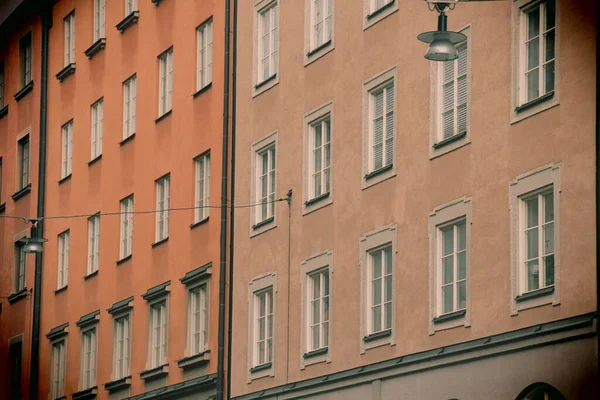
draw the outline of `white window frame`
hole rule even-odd
[[[361,238],[359,243],[360,255],[361,285],[361,307],[360,354],[364,354],[369,349],[385,345],[395,345],[395,329],[396,317],[395,313],[398,294],[396,290],[397,263],[397,226],[389,225],[368,233]],[[391,318],[389,334],[386,333],[388,329],[373,332],[371,325],[371,315],[370,310],[372,301],[371,290],[371,255],[373,251],[381,250],[388,247],[391,247],[392,265],[392,275],[391,273],[392,284]],[[382,327],[384,323],[383,318],[384,312],[382,306]],[[382,259],[382,276],[383,278],[384,264]],[[383,293],[383,281],[382,284],[382,300],[385,300]]]
[[[30,169],[31,147],[31,139],[29,133],[19,138],[17,142],[18,157],[17,162],[17,173],[18,171],[17,180],[17,190],[23,189],[30,184]]]
[[[74,11],[67,15],[64,19],[64,67],[75,63],[75,13]]]
[[[32,32],[29,32],[21,38],[20,43],[20,75],[22,87],[24,87],[32,82]]]
[[[438,331],[463,326],[470,327],[470,291],[471,247],[472,203],[471,198],[460,198],[434,208],[428,217],[429,261],[429,334],[433,335]],[[458,310],[445,314],[441,308],[442,266],[442,247],[441,230],[450,226],[454,226],[460,222],[464,222],[466,230],[466,303],[464,310]],[[456,273],[456,260],[454,260],[454,273]]]
[[[100,215],[96,214],[88,219],[88,258],[87,275],[90,275],[97,271],[99,267],[100,239]]]
[[[277,326],[276,319],[277,299],[276,277],[275,273],[268,273],[253,279],[249,282],[248,293],[248,348],[248,372],[247,379],[248,383],[255,379],[267,376],[274,376],[276,358],[276,349],[275,342]],[[271,319],[272,323],[272,333],[271,337],[272,343],[272,358],[270,362],[266,362],[260,365],[258,363],[258,357],[256,348],[258,335],[258,325],[257,321],[258,311],[258,301],[257,294],[265,293],[267,291],[271,291],[272,310],[273,310]],[[267,345],[265,342],[265,350]],[[264,326],[267,327],[267,322]]]
[[[24,245],[26,244],[16,241],[14,246],[15,262],[15,276],[14,293],[18,293],[26,288],[26,277],[27,263],[26,254],[28,254],[24,252]]]
[[[195,173],[195,202],[194,223],[198,223],[208,218],[210,213],[210,176],[211,162],[210,164],[211,157],[210,150],[196,157],[194,161]]]
[[[168,239],[169,235],[169,220],[170,198],[170,173],[158,179],[155,183],[156,189],[156,215],[155,238],[155,243]]]
[[[305,66],[331,51],[334,47],[335,0],[305,0],[305,25],[304,64]],[[321,38],[317,38],[316,27],[319,23],[322,25]],[[321,23],[316,21],[317,14],[316,13],[317,9],[321,11],[322,19]],[[326,16],[328,7],[331,14]],[[325,32],[328,25],[330,32]],[[329,18],[329,25],[326,23]]]
[[[397,154],[396,147],[398,103],[397,76],[396,68],[395,66],[387,70],[364,82],[363,87],[363,127],[362,150],[362,171],[361,188],[365,189],[390,178],[396,175]],[[374,94],[383,89],[389,90],[390,86],[392,87],[394,100],[393,113],[392,142],[392,156],[391,164],[386,164],[385,161],[387,147],[386,140],[386,131],[387,125],[386,110],[387,106],[385,93],[384,91],[383,120],[384,124],[382,128],[383,132],[382,167],[377,169],[374,168],[373,151],[373,146],[374,134],[373,130],[374,112]]]
[[[527,19],[525,13],[541,3],[545,3],[546,0],[514,0],[512,3],[512,61],[512,74],[511,119],[511,123],[515,123],[560,104],[560,92],[559,87],[560,79],[560,17],[561,1],[555,0],[555,22],[554,33],[555,37],[554,58],[554,87],[553,94],[546,97],[540,92],[540,97],[529,101],[527,99],[527,88],[525,76],[526,60],[525,38],[526,38]],[[543,62],[541,57],[539,60],[540,69]],[[540,46],[540,55],[544,46]],[[524,105],[527,107],[519,108]]]
[[[103,131],[103,118],[104,100],[105,99],[101,98],[91,106],[91,160],[94,160],[102,155]]]
[[[70,230],[67,230],[58,235],[58,264],[57,285],[57,289],[65,288],[68,284],[69,267],[70,247]]]
[[[168,328],[168,299],[164,296],[156,300],[149,302],[148,307],[148,344],[147,365],[147,369],[157,368],[167,363]],[[161,308],[160,317],[160,321],[157,320],[157,307]]]
[[[120,201],[120,209],[121,213],[120,220],[120,261],[132,255],[133,238],[134,196],[133,194]]]
[[[112,376],[112,380],[122,379],[130,376],[131,344],[131,312],[127,311],[127,312],[117,314],[113,316],[113,351]]]
[[[278,155],[278,132],[276,131],[253,143],[251,150],[251,203],[258,204],[251,209],[250,228],[250,236],[255,236],[277,226],[277,202],[267,203],[267,217],[263,219],[262,216],[260,176],[261,176],[261,154],[270,149],[274,149],[274,186],[273,199],[277,200],[277,177]],[[270,188],[271,181],[269,176],[266,188]],[[269,212],[269,204],[272,204],[272,212]]]
[[[254,32],[253,61],[253,97],[258,95],[279,83],[279,52],[280,48],[279,43],[279,23],[280,7],[279,0],[263,0],[258,2],[254,6],[254,11],[253,28]],[[262,36],[263,30],[262,16],[264,12],[269,12],[271,17],[270,21],[269,46],[269,76],[265,78],[262,64],[263,54]],[[276,8],[276,12],[273,14],[272,8]],[[276,28],[272,30],[273,25],[276,24]],[[275,39],[271,38],[274,33]]]
[[[123,141],[136,133],[136,118],[137,98],[136,100],[137,92],[137,85],[136,76],[135,74],[123,83]]]
[[[200,25],[197,29],[197,81],[196,90],[199,91],[212,83],[213,61],[213,17]]]
[[[313,364],[325,362],[331,362],[331,353],[329,350],[333,344],[332,327],[332,312],[331,301],[332,297],[333,263],[333,251],[325,251],[314,255],[303,260],[300,265],[301,273],[301,323],[302,329],[300,355],[300,370],[304,369],[308,366]],[[322,278],[325,273],[328,275],[329,287],[328,325],[327,346],[323,346],[319,349],[312,349],[311,343],[312,331],[311,333],[312,309],[311,305],[312,285],[312,277],[316,274],[321,274],[321,285],[323,286]],[[320,328],[320,339],[324,340],[323,332]]]
[[[61,179],[64,179],[72,174],[73,143],[73,121],[72,119],[61,127],[62,137],[61,166]]]
[[[509,184],[511,228],[511,315],[517,315],[519,311],[548,304],[555,306],[560,305],[560,197],[561,193],[560,182],[560,164],[551,164],[526,173],[518,177]],[[554,286],[543,287],[526,293],[524,280],[526,276],[525,272],[524,211],[524,204],[523,200],[540,193],[546,193],[549,189],[553,193],[554,205]]]
[[[159,56],[159,93],[158,112],[159,118],[172,110],[173,84],[173,48],[171,47],[160,55]]]
[[[396,12],[398,11],[399,7],[399,0],[363,0],[363,30],[365,30]],[[381,5],[377,5],[377,2],[381,2]],[[391,6],[387,6],[388,3],[391,3]]]
[[[205,279],[187,287],[187,299],[186,340],[186,356],[194,356],[204,352],[208,349],[209,321],[209,282]],[[196,308],[197,304],[194,304],[195,296],[198,296],[199,308]],[[196,318],[198,318],[198,332],[195,331],[195,326]]]
[[[52,341],[51,344],[50,388],[51,399],[55,399],[62,398],[65,394],[66,363],[67,341],[66,337],[61,339]]]
[[[125,16],[127,16],[136,11],[138,11],[138,0],[126,0],[124,1],[125,11]]]
[[[81,329],[81,355],[80,378],[80,390],[92,388],[96,386],[97,370],[97,360],[98,340],[97,323],[92,326]]]
[[[105,12],[106,4],[106,0],[94,0],[94,14],[93,19],[94,23],[93,26],[93,41],[95,42],[106,37],[105,32],[105,22],[106,16]]]

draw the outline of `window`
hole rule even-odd
[[[159,117],[172,110],[173,78],[173,50],[171,49],[159,56]]]
[[[558,166],[550,165],[520,176],[510,184],[511,227],[512,279],[512,292],[513,296],[512,309],[513,315],[524,309],[551,303],[555,305],[559,304],[559,276],[559,201],[560,191]]]
[[[204,283],[188,290],[188,324],[188,355],[190,356],[198,354],[205,350],[208,342],[208,313],[207,300],[208,286]]]
[[[396,0],[363,0],[363,13],[364,17],[363,22],[363,30],[367,29],[378,22],[384,19],[395,12],[399,10],[398,1]]]
[[[195,161],[195,173],[196,177],[195,182],[195,221],[196,223],[208,218],[209,214],[210,198],[210,153],[199,156]]]
[[[213,23],[212,18],[210,20],[204,23],[197,29],[198,51],[197,82],[197,89],[198,91],[212,82],[213,46]]]
[[[70,64],[75,63],[75,16],[74,12],[67,16],[64,20],[64,66],[66,67]]]
[[[120,260],[132,255],[133,233],[133,215],[134,197],[132,195],[120,201],[121,202],[120,206],[121,214],[120,247]]]
[[[273,356],[273,290],[270,288],[255,294],[255,327],[254,352],[255,356],[253,365],[258,366],[272,362]]]
[[[124,103],[123,118],[123,139],[126,139],[134,134],[136,130],[136,76],[131,77],[131,78],[124,82],[123,87],[124,98],[123,105]]]
[[[9,387],[8,394],[9,394],[8,399],[21,399],[21,388],[22,366],[22,340],[12,340],[9,347],[8,362]]]
[[[465,134],[467,129],[467,94],[468,90],[467,71],[467,45],[466,41],[461,44],[457,45],[458,55],[458,59],[441,63],[440,68],[440,94],[441,98],[440,105],[440,116],[441,120],[440,124],[439,141],[445,140],[457,135]]]
[[[18,178],[18,189],[20,190],[25,188],[29,183],[29,168],[30,148],[29,135],[27,135],[18,141],[18,169],[19,173]]]
[[[94,42],[102,38],[105,38],[105,6],[106,0],[94,0],[94,31],[93,38]]]
[[[5,104],[4,96],[5,82],[5,71],[4,62],[0,62],[0,109],[4,108]]]
[[[310,178],[309,182],[310,198],[314,199],[330,192],[331,167],[331,121],[329,116],[314,122],[310,126],[311,135],[310,139],[311,149],[309,169]]]
[[[137,0],[125,0],[125,15],[127,16],[133,12],[138,10]]]
[[[168,175],[156,181],[156,234],[155,238],[157,242],[168,238],[169,232],[169,219],[170,197],[170,175]]]
[[[368,275],[370,280],[369,291],[370,304],[368,312],[369,316],[369,335],[391,329],[392,313],[392,297],[393,293],[392,278],[393,271],[392,262],[392,250],[390,245],[370,251],[368,256],[369,264],[369,271]]]
[[[102,154],[103,126],[103,99],[101,99],[93,104],[91,108],[91,159],[94,160]]]
[[[440,310],[440,314],[445,314],[464,309],[466,308],[466,259],[467,255],[466,246],[466,222],[463,220],[440,229],[441,246],[440,247],[441,258],[440,262],[441,268],[440,274],[441,280],[441,290],[440,297],[441,301]]]
[[[31,36],[31,32],[26,35],[20,40],[20,75],[22,87],[27,86],[32,80],[32,55]]]
[[[276,1],[259,11],[258,26],[258,75],[257,82],[260,83],[277,74],[278,66],[278,5]]]
[[[66,362],[66,340],[61,340],[53,343],[51,357],[52,357],[51,372],[51,394],[53,399],[57,399],[63,397],[65,393],[65,384]]]
[[[309,342],[308,352],[328,347],[329,315],[329,270],[326,268],[309,275],[309,290],[308,295],[310,307],[310,314],[309,319],[310,323]]]
[[[26,265],[26,254],[24,251],[24,244],[18,241],[15,245],[15,294],[25,289]]]
[[[275,197],[275,146],[269,146],[269,147],[258,152],[257,154],[258,162],[257,160],[258,169],[257,174],[258,180],[257,185],[259,189],[257,193],[257,202],[261,204],[257,209],[256,222],[262,222],[274,217]]]
[[[121,379],[129,376],[130,354],[130,318],[129,313],[125,315],[114,319],[113,353],[114,355],[113,380]]]
[[[274,364],[275,360],[274,353],[275,352],[274,341],[276,325],[274,321],[276,309],[276,276],[273,272],[250,280],[248,291],[248,315],[249,319],[248,340],[248,381],[266,376],[274,376]]]
[[[310,30],[310,49],[314,50],[322,46],[332,40],[333,20],[333,0],[310,0],[310,19],[311,23]]]
[[[371,5],[371,13],[378,10],[384,6],[395,1],[396,0],[369,0]]]
[[[82,332],[82,345],[81,350],[82,354],[81,361],[82,359],[81,370],[81,389],[84,390],[96,386],[96,356],[97,348],[96,327],[83,331]]]
[[[150,364],[149,368],[156,368],[166,363],[167,355],[167,327],[166,300],[150,305],[150,359],[149,357]]]
[[[88,219],[88,263],[87,274],[89,275],[97,271],[98,271],[99,261],[100,230],[100,215],[94,215]]]
[[[2,157],[0,157],[0,205],[4,204],[2,201],[2,193],[3,175],[3,170]]]
[[[73,122],[72,120],[62,126],[62,144],[61,167],[61,179],[65,178],[70,175],[71,175],[72,171],[73,144]]]
[[[67,286],[68,282],[69,265],[70,243],[70,231],[68,230],[58,235],[58,277],[57,290]]]

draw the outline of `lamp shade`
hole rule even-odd
[[[462,42],[468,38],[462,33],[447,31],[433,31],[431,32],[426,32],[418,35],[418,39],[423,42],[430,43],[430,45],[425,56],[426,59],[433,61],[450,61],[458,58],[458,52],[455,45]]]
[[[43,243],[48,241],[47,239],[43,238],[24,238],[20,240],[23,244],[23,251],[26,253],[39,253],[43,252]]]

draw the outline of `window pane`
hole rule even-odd
[[[321,322],[320,315],[320,302],[319,300],[315,300],[313,301],[312,302],[312,322],[313,324],[317,324]]]
[[[539,270],[538,259],[536,259],[526,263],[527,271],[527,291],[538,289],[539,287]]]
[[[391,247],[387,247],[384,251],[385,259],[385,274],[387,275],[392,274],[392,251]]]
[[[553,30],[545,34],[546,41],[545,39],[545,61],[549,61],[555,58],[555,31]]]
[[[392,282],[392,277],[393,276],[389,275],[385,277],[385,301],[388,302],[392,300],[393,287]]]
[[[454,237],[453,226],[452,226],[442,230],[442,243],[443,251],[442,256],[445,256],[453,253],[454,249]]]
[[[443,284],[451,283],[454,279],[453,274],[454,273],[453,256],[451,255],[442,259],[443,271]]]
[[[546,30],[553,28],[555,25],[555,0],[548,0],[545,5],[546,7]]]
[[[462,281],[457,283],[458,287],[458,305],[457,309],[459,310],[467,308],[466,307],[466,281]]]
[[[545,91],[546,93],[550,92],[554,90],[555,70],[555,62],[553,61],[551,62],[550,62],[544,66],[545,78]]]
[[[539,38],[536,38],[527,43],[527,70],[530,70],[538,66],[539,66]]]
[[[319,325],[316,325],[311,328],[312,332],[312,349],[316,349],[320,348],[319,331]]]
[[[466,251],[464,251],[457,254],[458,270],[458,275],[457,280],[461,280],[466,278]]]
[[[385,324],[384,325],[384,329],[391,329],[392,313],[392,303],[390,302],[391,303],[386,303],[384,307],[384,313],[385,311],[384,320]]]
[[[372,309],[372,332],[377,332],[381,330],[381,306],[377,306]]]
[[[554,210],[553,193],[549,193],[544,196],[544,222],[547,222],[554,221]]]
[[[465,250],[466,248],[466,224],[467,223],[463,222],[457,225],[458,237],[458,242],[457,249],[458,251]]]
[[[538,6],[537,8],[529,12],[527,18],[528,16],[528,21],[527,25],[528,27],[527,31],[528,35],[528,39],[530,39],[538,35],[539,34],[539,30],[540,10]]]
[[[543,240],[544,250],[543,254],[545,255],[549,254],[554,253],[554,223],[550,223],[546,225],[545,225],[543,229],[543,236],[544,234]]]
[[[381,277],[381,262],[382,252],[380,251],[376,251],[371,254],[372,262],[372,279],[376,279]]]
[[[381,279],[377,279],[372,282],[372,305],[377,305],[381,304],[381,299],[382,281]]]
[[[452,285],[444,286],[442,289],[442,293],[443,313],[448,313],[454,311],[453,302],[453,293],[454,285],[450,284]]]
[[[539,69],[536,69],[527,74],[527,99],[529,100],[536,99],[539,95]]]
[[[538,201],[537,197],[536,197],[526,201],[527,226],[525,227],[529,228],[534,227],[538,225]]]
[[[527,260],[530,260],[534,258],[538,257],[539,252],[538,251],[538,229],[533,229],[526,232]]]
[[[544,258],[545,269],[546,279],[545,285],[548,286],[554,285],[554,255],[551,255]]]

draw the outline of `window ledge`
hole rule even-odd
[[[330,38],[329,40],[320,45],[306,53],[307,58],[309,58],[322,50],[326,48],[332,44],[332,40]]]
[[[101,154],[97,156],[93,159],[88,162],[88,166],[91,166],[97,162],[101,160],[102,156],[102,154]]]
[[[134,24],[138,23],[139,15],[139,11],[133,11],[120,22],[116,25],[116,27],[122,34],[128,28]]]
[[[30,193],[31,189],[31,183],[30,183],[27,185],[19,190],[11,196],[14,202],[18,200],[29,193]]]
[[[23,298],[27,297],[29,295],[27,286],[19,291],[10,295],[7,297],[7,301],[11,304],[12,304]]]
[[[54,294],[56,294],[66,291],[68,287],[68,285],[66,285],[62,287],[55,290],[54,289]]]
[[[104,384],[104,388],[110,392],[111,392],[129,387],[131,384],[131,375],[126,377],[111,381]]]
[[[271,223],[274,222],[274,216],[273,216],[264,220],[253,225],[252,228],[254,230],[258,229]]]
[[[151,244],[151,247],[154,248],[168,241],[169,237],[167,237]]]
[[[208,216],[201,220],[190,225],[190,229],[193,229],[208,222],[209,218]]]
[[[370,334],[362,338],[364,342],[369,342],[377,340],[383,338],[390,337],[392,333],[392,329],[389,329]]]
[[[129,255],[116,261],[116,264],[117,266],[122,264],[126,262],[127,261],[132,259],[132,254]]]
[[[308,352],[303,354],[303,359],[307,359],[313,357],[326,354],[328,353],[328,347],[324,347],[324,348],[319,349]]]
[[[465,131],[454,135],[434,144],[433,147],[434,149],[438,149],[445,146],[446,145],[457,141],[462,139],[466,137],[467,132]]]
[[[178,367],[184,369],[196,367],[207,364],[210,360],[210,350],[206,350],[202,352],[192,356],[185,357],[177,361]]]
[[[70,75],[75,73],[75,63],[71,63],[66,66],[60,71],[56,74],[56,78],[61,82],[62,82]]]
[[[319,202],[320,201],[324,199],[329,198],[330,194],[330,192],[326,192],[309,200],[305,201],[304,205],[307,206],[309,206]]]
[[[71,395],[73,400],[80,400],[95,399],[97,394],[97,386],[96,386],[76,392]]]
[[[363,179],[368,180],[375,177],[380,175],[386,172],[391,170],[393,167],[393,163],[388,165],[387,165],[371,172],[365,175]]]
[[[535,298],[542,297],[549,295],[553,293],[554,293],[555,289],[554,284],[553,286],[549,286],[544,288],[535,290],[533,291],[527,292],[517,296],[515,299],[516,302],[520,302]]]
[[[4,107],[0,109],[0,119],[6,115],[8,114],[8,105],[5,105]]]
[[[122,146],[131,141],[135,138],[135,133],[132,133],[131,135],[119,142],[119,145]]]
[[[259,89],[264,86],[276,79],[277,75],[276,73],[275,73],[254,86],[254,89]]]
[[[381,14],[390,8],[394,5],[396,0],[393,0],[388,3],[384,5],[378,9],[374,11],[366,16],[367,20],[369,20]]]
[[[66,400],[67,398],[67,396],[60,396],[62,397],[58,397],[52,400]]]
[[[196,91],[193,95],[194,98],[198,97],[201,94],[207,91],[212,87],[212,81],[211,81],[203,87]]]
[[[89,59],[92,59],[94,55],[105,48],[106,42],[106,38],[100,38],[92,44],[84,53]]]
[[[172,111],[172,108],[164,113],[156,119],[155,118],[155,123],[157,123],[161,121],[170,115],[171,115]]]
[[[4,212],[6,207],[6,203],[5,202],[1,204],[0,205],[0,213],[3,213]]]
[[[19,101],[26,95],[33,90],[33,80],[32,80],[27,84],[13,96],[16,101]]]
[[[143,380],[150,380],[158,378],[167,375],[169,371],[169,365],[168,363],[151,369],[146,370],[140,373],[140,378]]]
[[[272,362],[268,362],[251,368],[250,371],[250,373],[254,373],[270,369],[272,366]]]
[[[98,270],[96,270],[88,274],[83,277],[84,280],[87,280],[98,275]]]
[[[158,7],[161,1],[162,0],[151,0],[153,4],[157,7]]]
[[[526,110],[546,101],[550,99],[554,96],[555,92],[551,90],[551,92],[532,100],[522,105],[515,108],[515,112],[518,113]]]
[[[463,317],[467,314],[465,309],[462,310],[456,311],[455,312],[447,313],[435,318],[431,321],[435,324],[457,319]]]
[[[67,181],[71,179],[72,175],[70,172],[69,174],[59,180],[58,183],[60,185]]]

